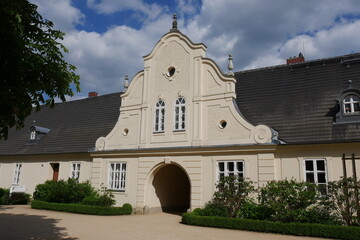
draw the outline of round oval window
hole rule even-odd
[[[224,129],[227,125],[227,122],[224,120],[220,121],[220,122],[218,126],[220,129]]]
[[[168,74],[167,72],[168,77],[172,77],[175,73],[175,68],[174,67],[170,67],[168,70]]]
[[[124,129],[122,134],[125,136],[127,136],[129,132],[130,131],[126,128]]]

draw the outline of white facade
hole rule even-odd
[[[36,185],[55,178],[60,179],[77,178],[81,182],[89,180],[95,188],[106,187],[113,190],[118,206],[128,202],[133,205],[138,213],[174,210],[185,210],[204,206],[211,198],[215,190],[215,185],[220,175],[239,175],[254,181],[258,187],[271,180],[292,179],[303,181],[309,180],[321,185],[340,178],[343,170],[341,158],[342,154],[360,156],[360,142],[322,144],[282,145],[277,141],[277,132],[265,125],[252,125],[243,118],[235,102],[235,86],[236,80],[233,74],[223,74],[213,61],[205,57],[206,49],[205,44],[194,44],[184,35],[175,29],[164,35],[149,54],[144,57],[144,69],[135,75],[126,91],[121,96],[121,103],[119,119],[110,133],[97,139],[94,151],[74,154],[8,155],[0,156],[0,187],[8,188],[14,185],[25,186],[26,192],[33,194]],[[347,162],[348,176],[353,175],[351,162]],[[355,165],[360,170],[360,160]]]
[[[201,206],[211,198],[217,177],[217,161],[236,160],[247,162],[261,159],[265,162],[270,161],[269,165],[274,165],[274,154],[257,154],[247,153],[239,157],[238,153],[228,155],[225,151],[232,151],[230,146],[246,146],[246,152],[254,147],[261,152],[258,146],[263,145],[266,152],[275,147],[272,143],[273,132],[269,127],[262,125],[254,126],[247,122],[239,113],[234,103],[235,95],[235,80],[234,76],[223,74],[215,63],[209,59],[205,58],[206,46],[202,44],[194,44],[184,35],[177,31],[172,31],[162,37],[150,54],[144,57],[144,70],[135,75],[129,87],[122,96],[122,102],[119,119],[113,130],[105,137],[100,137],[96,142],[96,151],[92,153],[93,161],[93,168],[91,182],[97,187],[107,182],[111,182],[113,176],[109,176],[107,171],[108,167],[115,163],[125,163],[127,168],[125,191],[119,191],[116,195],[119,204],[129,202],[137,207],[139,212],[146,206],[152,211],[174,207],[185,202],[179,203],[170,199],[177,191],[169,193],[159,192],[160,187],[166,190],[166,186],[153,184],[162,168],[173,165],[183,172],[189,183],[176,183],[174,188],[189,188],[188,207],[193,208]],[[174,168],[168,167],[171,175],[182,175]],[[246,176],[252,175],[250,171],[256,172],[256,169],[248,168]],[[265,181],[274,177],[272,172],[270,177],[260,180]],[[164,172],[163,181],[168,181]],[[223,149],[229,146],[230,150]]]

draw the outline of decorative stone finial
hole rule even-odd
[[[228,71],[227,75],[234,76],[234,74],[232,70],[233,70],[233,58],[231,54],[229,54],[229,56],[228,61],[229,59],[228,67],[229,73]]]
[[[171,32],[178,31],[179,31],[177,28],[177,15],[175,14],[173,14],[173,16],[172,29],[170,29]]]
[[[129,85],[128,79],[128,75],[125,75],[124,88],[126,91]]]

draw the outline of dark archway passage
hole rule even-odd
[[[166,165],[159,170],[154,177],[152,184],[155,189],[156,194],[160,201],[162,212],[185,212],[190,206],[190,183],[188,177],[184,171],[184,170],[177,166],[172,164]]]

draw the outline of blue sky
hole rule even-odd
[[[82,92],[77,94],[73,99],[86,97],[88,92],[94,91],[105,94],[123,90],[124,76],[129,74],[130,78],[143,68],[143,56],[149,53],[155,44],[171,27],[173,13],[177,13],[180,31],[187,35],[193,42],[203,42],[208,47],[207,57],[212,58],[225,72],[229,52],[234,56],[234,71],[250,69],[281,64],[285,64],[286,58],[297,55],[305,50],[305,59],[310,60],[360,52],[360,1],[356,0],[212,0],[163,0],[159,1],[153,0],[29,0],[38,5],[40,14],[55,23],[55,28],[67,33],[62,43],[71,51],[64,58],[77,67],[77,73],[80,77]]]

